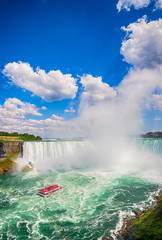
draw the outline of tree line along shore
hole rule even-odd
[[[6,141],[20,141],[18,140],[27,141],[40,141],[43,139],[39,136],[36,136],[32,134],[25,133],[21,134],[16,132],[10,133],[1,131],[0,134],[0,140],[1,142]]]

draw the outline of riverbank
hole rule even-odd
[[[16,168],[16,157],[13,155],[11,155],[5,158],[0,159],[0,175],[12,173]]]
[[[141,212],[135,212],[136,216],[135,218],[127,219],[125,223],[125,225],[117,237],[118,240],[161,240],[162,238],[162,192],[160,195],[155,197],[157,201],[157,203],[152,207],[147,210],[145,210]]]

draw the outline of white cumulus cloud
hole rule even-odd
[[[131,24],[127,27],[123,28],[125,30],[127,37],[122,44],[121,52],[127,62],[133,65],[128,72],[120,84],[114,88],[103,82],[102,77],[95,77],[91,75],[84,75],[80,77],[83,90],[81,93],[79,110],[76,117],[67,121],[60,116],[54,114],[49,118],[40,120],[23,118],[29,111],[28,109],[23,113],[18,109],[25,108],[20,101],[16,99],[9,101],[2,106],[0,106],[0,124],[1,130],[11,131],[26,132],[32,133],[46,137],[61,137],[84,136],[95,136],[107,139],[107,136],[109,138],[108,142],[116,147],[116,142],[120,136],[133,134],[141,132],[143,117],[142,113],[144,108],[148,107],[148,110],[156,109],[162,111],[162,45],[161,41],[162,37],[162,20],[147,22],[144,17],[136,22]],[[40,114],[34,105],[31,109],[35,110],[35,115]],[[38,74],[39,70],[35,72],[32,70],[30,75],[36,74],[42,76],[41,74]],[[15,117],[13,109],[16,104],[16,119]],[[65,112],[70,112],[73,108],[65,109]],[[119,139],[118,146],[121,146],[122,142]],[[161,120],[158,116],[155,120]],[[6,116],[4,111],[8,111]],[[39,83],[37,79],[35,83]],[[19,64],[14,65],[19,67]],[[31,70],[30,65],[28,70]],[[116,148],[114,150],[116,153]]]
[[[156,9],[162,9],[162,0],[157,0],[155,5]]]
[[[162,64],[162,19],[157,20],[155,21],[147,22],[146,18],[144,17],[136,22],[122,28],[127,34],[127,38],[122,42],[121,53],[124,57],[124,60],[129,63],[138,68],[138,67],[143,68],[145,67],[150,68],[155,67],[159,64]]]
[[[4,105],[0,105],[0,118],[25,118],[27,116],[32,116],[30,115],[37,116],[42,116],[42,114],[38,112],[39,109],[33,104],[31,104],[27,102],[23,102],[16,98],[8,98],[4,103]]]
[[[34,94],[40,97],[46,101],[52,101],[66,99],[71,99],[75,98],[78,88],[76,84],[76,79],[71,76],[71,74],[64,74],[59,70],[56,71],[52,70],[47,73],[43,70],[39,68],[37,68],[35,72],[29,63],[24,63],[20,61],[18,63],[14,62],[13,63],[9,63],[5,66],[3,70],[3,74],[10,79],[11,82],[20,87],[30,91]]]
[[[146,7],[150,4],[151,0],[119,0],[117,4],[117,7],[118,11],[122,11],[120,10],[124,9],[128,11],[131,11],[129,10],[133,7],[138,10],[138,9]]]
[[[82,100],[92,102],[92,103],[97,101],[102,101],[115,97],[117,94],[115,89],[111,87],[106,83],[105,84],[102,80],[102,77],[93,77],[92,75],[88,74],[87,75],[83,75],[81,78],[81,81],[80,81],[84,89],[84,90],[81,97],[82,97]]]
[[[76,112],[74,108],[73,110],[73,107],[70,107],[70,109],[65,109],[64,112],[69,113],[75,113]]]
[[[58,115],[53,114],[51,118],[55,120],[64,120],[64,118],[62,117],[56,116]]]

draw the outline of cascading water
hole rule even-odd
[[[106,156],[102,163],[103,153],[99,155],[96,150],[97,145],[87,140],[85,141],[53,141],[31,142],[24,142],[23,157],[18,159],[21,166],[25,165],[32,162],[37,171],[23,172],[13,175],[6,175],[0,176],[0,195],[1,199],[0,206],[0,239],[23,239],[29,239],[42,240],[46,239],[65,240],[95,240],[99,239],[103,236],[111,237],[115,240],[115,235],[122,225],[123,218],[132,215],[132,210],[142,210],[153,204],[155,195],[161,190],[161,178],[156,179],[151,176],[151,179],[138,172],[131,172],[124,164],[125,169],[97,168],[97,159],[101,164],[105,162]],[[140,140],[130,140],[133,145],[137,145],[138,155],[143,157],[140,153],[149,149],[161,154],[162,140]],[[37,195],[38,189],[51,185],[55,183],[63,187],[62,191],[56,193],[48,198],[42,198]],[[117,148],[116,149],[120,163],[120,158],[127,157],[131,161],[131,154],[127,155],[120,150],[120,155]],[[110,153],[109,157],[117,156]]]
[[[37,170],[45,171],[49,169],[54,169],[62,168],[66,169],[70,168],[87,167],[87,166],[89,155],[95,152],[94,145],[89,141],[43,141],[39,142],[25,142],[23,148],[23,157],[19,159],[19,166],[26,165],[30,162],[32,162],[34,166]]]
[[[152,151],[159,154],[162,154],[162,139],[137,139],[139,140],[134,140],[135,143],[139,145],[137,146],[139,146],[147,150]]]
[[[34,164],[34,168],[40,171],[46,171],[50,169],[54,169],[89,168],[109,168],[115,165],[120,165],[124,167],[124,168],[128,168],[128,165],[137,166],[136,158],[146,154],[151,153],[162,155],[162,140],[152,139],[138,139],[134,140],[131,140],[123,145],[121,149],[118,147],[112,148],[111,144],[109,145],[102,145],[95,141],[81,140],[76,141],[72,140],[57,140],[34,142],[25,142],[23,148],[23,157],[19,157],[19,167],[20,169],[24,166],[30,163]],[[148,164],[148,158],[147,161],[147,166]],[[154,156],[150,156],[151,158]]]

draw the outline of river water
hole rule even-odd
[[[28,239],[43,240],[47,239],[60,240],[64,239],[69,240],[95,240],[99,239],[103,236],[111,237],[115,240],[115,235],[122,225],[125,217],[133,216],[133,210],[142,210],[150,206],[154,203],[154,196],[160,192],[162,183],[159,173],[150,175],[142,169],[134,171],[126,168],[108,167],[96,164],[96,159],[93,163],[87,159],[98,156],[96,152],[94,154],[94,145],[89,141],[56,141],[30,142],[25,142],[23,156],[19,159],[20,167],[30,162],[34,163],[34,170],[26,173],[21,172],[16,174],[0,176],[0,239],[11,239],[23,240]],[[152,151],[161,156],[162,144],[161,140],[142,140],[134,141],[144,151]],[[47,198],[43,198],[37,195],[38,189],[48,186],[56,184],[62,186],[63,190],[58,192]]]

